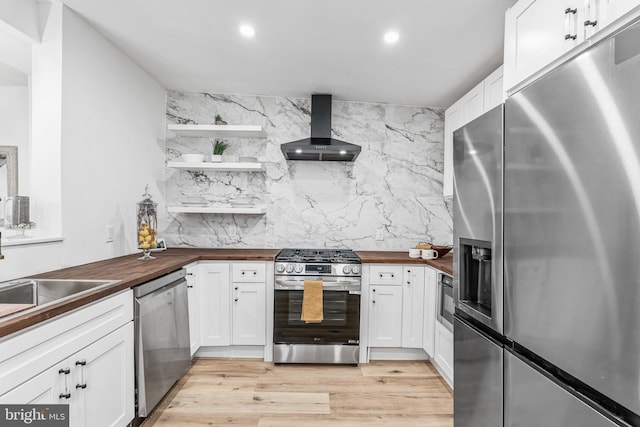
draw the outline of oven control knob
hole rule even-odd
[[[354,274],[359,274],[360,272],[360,266],[358,265],[355,265],[351,266],[351,272]]]
[[[293,272],[294,267],[293,266],[292,264],[287,264],[286,267],[286,272],[289,273]]]
[[[343,272],[344,274],[348,274],[352,272],[351,266],[347,265],[346,264],[343,268]]]
[[[285,268],[285,265],[283,264],[276,264],[276,270],[279,274],[280,273],[284,272]]]
[[[303,265],[299,264],[296,264],[295,267],[295,272],[297,273],[301,273],[303,270]]]

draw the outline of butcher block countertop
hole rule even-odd
[[[205,260],[220,261],[273,261],[281,249],[217,249],[171,248],[166,251],[152,253],[156,260],[139,260],[140,254],[134,254],[53,271],[28,277],[35,278],[60,279],[119,280],[115,284],[99,288],[40,307],[31,308],[21,313],[16,313],[0,320],[0,338],[121,291],[138,285],[176,270],[193,262]],[[393,251],[356,251],[363,263],[408,264],[420,264],[430,266],[446,273],[452,274],[452,255],[448,254],[441,259],[433,260],[411,259],[407,252]]]
[[[356,251],[363,264],[372,263],[395,264],[416,264],[429,266],[439,270],[450,275],[453,275],[453,254],[449,253],[441,258],[434,260],[424,260],[420,258],[410,258],[407,251]]]
[[[193,262],[203,260],[226,260],[273,261],[280,249],[206,249],[176,248],[161,252],[153,252],[154,260],[137,260],[142,254],[135,254],[91,263],[31,276],[29,278],[119,280],[119,282],[110,286],[97,288],[81,295],[73,296],[48,305],[29,310],[22,314],[18,313],[6,319],[0,318],[0,338],[90,303],[105,297],[151,280],[178,269]]]

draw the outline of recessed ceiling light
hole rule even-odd
[[[390,31],[386,33],[385,32],[384,39],[385,43],[389,44],[393,44],[397,42],[399,39],[399,33],[395,31]]]
[[[244,37],[249,38],[253,37],[255,34],[255,30],[252,26],[244,24],[246,25],[240,25],[239,30],[240,32]]]

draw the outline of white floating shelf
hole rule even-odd
[[[188,206],[172,206],[167,208],[169,213],[197,213],[220,214],[243,214],[260,215],[266,213],[266,209],[264,206],[246,207],[210,207]]]
[[[263,172],[265,168],[263,163],[249,162],[193,162],[169,161],[166,166],[170,168],[189,170],[199,170],[208,169],[222,171],[236,171],[259,172]]]
[[[168,130],[174,132],[177,136],[194,137],[201,137],[256,138],[266,138],[267,135],[262,126],[246,125],[215,125],[193,124],[168,124]]]

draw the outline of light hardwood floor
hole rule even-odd
[[[335,426],[358,426],[385,425],[389,427],[423,426],[430,427],[451,427],[453,423],[453,400],[451,391],[428,361],[378,361],[356,367],[337,365],[275,365],[256,360],[240,359],[197,359],[189,371],[168,394],[151,416],[143,423],[142,427],[187,426],[220,426],[225,425],[270,427]]]

